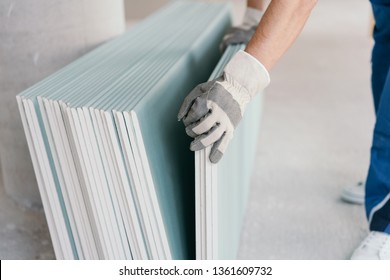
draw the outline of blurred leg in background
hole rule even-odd
[[[388,17],[389,13],[386,9],[390,8],[383,5],[374,4],[373,9],[375,19],[373,20],[374,26],[373,35],[375,42],[372,53],[372,70],[371,81],[372,91],[375,113],[378,114],[379,106],[386,78],[390,63],[390,42],[390,27],[389,20],[385,18]],[[348,186],[342,190],[341,197],[344,201],[355,204],[364,204],[365,192],[365,182],[358,182],[356,185]],[[375,25],[375,20],[379,22]],[[387,2],[384,0],[383,3]]]
[[[371,161],[366,183],[366,195],[365,199],[366,213],[369,223],[370,234],[363,242],[354,253],[352,259],[390,259],[390,155],[390,74],[389,70],[390,60],[390,0],[377,0],[372,3],[376,23],[374,31],[375,44],[372,54],[372,87],[377,118],[374,130],[373,142],[371,150]]]
[[[373,4],[373,9],[376,20],[376,26],[374,32],[375,45],[373,50],[372,61],[372,85],[376,111],[377,113],[377,120],[374,131],[373,144],[371,152],[371,159],[369,172],[366,185],[366,210],[370,223],[370,229],[390,233],[390,229],[389,225],[390,221],[390,128],[390,75],[389,71],[390,59],[390,0],[388,5]]]

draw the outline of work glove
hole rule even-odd
[[[237,44],[247,44],[252,37],[259,23],[262,16],[263,16],[263,12],[257,9],[247,7],[243,20],[242,24],[236,27],[231,27],[226,33],[221,42],[220,47],[221,51],[224,51],[228,45]]]
[[[193,89],[185,99],[181,107],[178,115],[178,119],[183,121],[186,128],[186,133],[194,139],[190,145],[190,149],[193,151],[201,150],[208,146],[212,145],[209,158],[212,163],[217,163],[222,157],[229,143],[233,136],[234,131],[242,118],[247,104],[254,96],[268,86],[270,80],[268,72],[264,66],[255,58],[249,54],[243,51],[238,51],[233,57],[224,69],[223,75],[216,79],[199,85]]]

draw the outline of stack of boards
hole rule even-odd
[[[61,259],[195,259],[194,158],[183,125],[177,121],[177,114],[183,100],[193,87],[207,79],[220,58],[218,46],[223,35],[230,24],[230,9],[226,4],[181,1],[172,3],[137,25],[120,37],[101,46],[20,94],[17,98],[56,256]]]
[[[218,164],[212,164],[208,158],[211,147],[195,152],[196,216],[196,253],[197,259],[233,259],[237,257],[240,240],[240,233],[249,191],[251,175],[254,163],[262,109],[262,94],[257,94],[255,98],[248,104],[244,116],[236,130],[225,154]],[[211,75],[210,80],[217,78],[221,75],[225,66],[237,51],[244,48],[244,45],[229,46]]]
[[[184,98],[196,85],[207,80],[220,59],[219,44],[230,23],[230,9],[224,4],[180,1],[174,2],[146,19],[118,38],[99,47],[20,94],[17,99],[55,252],[57,259],[194,259],[236,258],[240,228],[236,228],[242,218],[250,172],[246,160],[252,156],[254,150],[248,151],[257,137],[250,139],[258,128],[251,125],[258,120],[251,118],[260,110],[249,110],[245,118],[252,120],[242,122],[222,162],[212,166],[205,154],[196,154],[196,166],[183,125],[177,121],[177,113]],[[217,75],[239,46],[228,49],[213,75]]]

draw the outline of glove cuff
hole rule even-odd
[[[254,8],[248,7],[247,6],[246,10],[241,27],[244,29],[249,29],[257,26],[259,23],[263,15],[263,12],[260,10]]]
[[[244,87],[245,94],[249,94],[251,98],[256,94],[262,91],[269,85],[270,81],[270,77],[268,72],[266,68],[255,58],[251,55],[244,51],[240,50],[240,51],[236,53],[224,69],[224,77],[226,81],[233,85],[239,85],[238,91],[241,92]]]

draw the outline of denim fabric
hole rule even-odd
[[[390,0],[370,0],[372,4],[383,5],[390,5]]]
[[[385,83],[377,116],[377,120],[374,131],[373,143],[371,150],[371,158],[369,171],[366,183],[366,209],[370,224],[370,230],[385,231],[389,230],[388,226],[390,222],[390,140],[390,72],[388,72],[386,83]]]
[[[380,231],[390,233],[390,74],[389,70],[390,58],[390,1],[372,0],[373,10],[376,22],[374,33],[375,44],[372,55],[372,86],[377,115],[377,119],[374,130],[373,142],[371,150],[371,157],[370,166],[366,183],[366,199],[365,203],[367,216],[369,220],[370,230]]]
[[[382,5],[372,4],[373,8],[373,12],[376,22],[374,30],[374,34],[375,44],[372,53],[372,75],[371,79],[372,85],[372,90],[374,101],[375,108],[376,114],[379,107],[380,99],[383,89],[390,63],[390,6],[386,6]],[[387,1],[390,3],[390,0]]]

